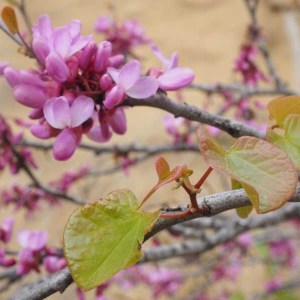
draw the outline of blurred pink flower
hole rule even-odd
[[[45,267],[46,271],[50,273],[54,273],[59,271],[66,267],[67,265],[66,259],[62,257],[52,256],[54,255],[48,255],[50,256],[46,256],[43,260],[43,264]]]
[[[0,240],[4,242],[5,243],[9,242],[11,238],[12,234],[13,227],[14,221],[15,220],[11,217],[7,217],[3,222],[2,226],[0,228]]]

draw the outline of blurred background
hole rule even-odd
[[[49,14],[55,27],[63,25],[74,19],[80,19],[83,24],[83,34],[93,33],[96,41],[102,41],[102,36],[94,32],[94,25],[97,18],[103,15],[112,16],[121,22],[130,19],[136,19],[145,29],[146,33],[168,58],[174,50],[178,52],[180,66],[192,68],[196,74],[195,83],[233,82],[240,78],[233,71],[233,64],[246,37],[246,28],[249,23],[249,16],[242,0],[163,0],[146,0],[100,1],[84,0],[47,1],[29,0],[26,5],[33,24],[43,12]],[[294,1],[284,0],[263,0],[259,8],[258,17],[275,65],[282,78],[292,87],[299,90],[300,79],[298,59],[295,54],[299,48],[300,34],[298,37],[299,14]],[[105,176],[88,178],[81,181],[72,191],[91,201],[97,199],[115,189],[129,188],[141,199],[156,182],[156,176],[153,157],[130,168],[127,176],[122,171]],[[152,108],[135,107],[127,110],[128,130],[124,136],[114,136],[109,144],[131,144],[160,145],[164,143],[172,143],[172,138],[167,134],[162,121],[166,113]],[[63,228],[75,206],[62,200],[61,203],[50,208],[47,204],[43,204],[42,209],[31,215],[21,210],[17,211],[13,208],[0,208],[0,222],[7,215],[13,215],[16,219],[15,233],[22,228],[31,229],[43,229],[49,231],[49,244],[61,247]],[[87,165],[96,170],[104,170],[113,166],[115,162],[113,155],[102,155],[96,156],[78,149],[75,156],[65,162],[55,161],[50,153],[39,151],[34,153],[40,169],[35,172],[41,180],[48,181],[56,179],[63,171]],[[231,289],[237,287],[247,295],[259,291],[262,283],[266,277],[266,268],[259,266],[246,266],[234,284],[227,281],[221,282],[212,289],[219,291],[226,285]],[[0,60],[8,61],[16,68],[22,69],[34,66],[34,61],[19,54],[16,45],[0,32]],[[26,118],[28,110],[14,101],[11,91],[4,80],[0,80],[1,95],[0,100],[1,113],[10,118],[19,117]],[[148,210],[157,209],[166,204],[172,206],[187,202],[185,194],[180,190],[172,191],[169,185],[156,192],[147,205]],[[178,164],[186,164],[195,171],[192,179],[196,180],[207,168],[200,155],[196,153],[167,153],[163,156],[169,161],[171,166]],[[153,299],[150,288],[143,285],[135,286],[124,293],[120,287],[113,285],[106,292],[108,299]],[[184,272],[186,279],[174,296],[162,296],[158,299],[186,299],[200,282],[198,276],[190,276],[188,266]],[[230,189],[229,180],[214,171],[203,189],[201,196]],[[144,71],[153,66],[160,66],[160,63],[147,46],[142,46],[135,49],[135,53],[142,61]],[[207,99],[206,95],[196,91],[186,90],[181,95],[187,103],[202,107]],[[0,188],[6,187],[16,182],[20,183],[27,182],[27,178],[21,174],[16,178],[7,173],[1,173]],[[55,294],[48,299],[75,299],[75,286],[71,285],[63,295]],[[162,232],[157,238],[162,243],[168,243],[173,239],[168,233]],[[169,267],[178,267],[178,260],[174,259],[160,264]],[[25,278],[26,283],[34,280],[39,276],[33,273]],[[258,113],[260,120],[267,120],[266,110]],[[259,101],[267,103],[270,97],[258,97]],[[5,296],[16,290],[21,284],[16,284]],[[94,292],[88,292],[87,299],[94,299]],[[24,136],[30,140],[35,140],[27,131]],[[11,245],[17,247],[16,237]],[[262,70],[266,72],[265,65],[260,63]],[[7,5],[6,1],[1,0],[1,6]],[[212,104],[210,112],[215,112]],[[218,98],[212,100],[218,104]],[[176,94],[168,93],[173,98]],[[151,242],[145,246],[151,246]]]

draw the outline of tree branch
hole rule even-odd
[[[236,220],[229,223],[228,227],[222,228],[214,235],[205,241],[199,242],[194,242],[191,244],[187,241],[184,246],[172,245],[159,247],[160,250],[150,249],[144,251],[145,255],[140,262],[145,262],[154,261],[170,257],[170,253],[175,256],[190,254],[200,254],[220,244],[228,241],[234,238],[239,234],[243,232],[251,229],[273,225],[292,217],[300,217],[300,207],[290,203],[281,209],[266,215],[255,216],[245,220]],[[65,269],[50,276],[43,277],[42,281],[26,286],[10,298],[12,300],[37,300],[50,295],[56,292],[63,292],[73,281],[69,271],[66,267]],[[206,206],[208,212],[205,217],[215,215],[224,211],[244,206],[249,205],[250,201],[243,190],[235,190],[199,198],[198,203],[200,207]],[[203,217],[205,215],[197,214],[193,214],[187,217],[175,219],[159,219],[149,233],[145,237],[144,242],[160,231],[174,225],[191,219]],[[300,184],[290,201],[300,201]],[[187,210],[187,204],[177,208],[181,211]]]
[[[138,99],[128,98],[124,101],[123,105],[134,106],[147,106],[161,109],[167,111],[172,114],[176,117],[183,117],[189,120],[213,126],[218,128],[228,133],[234,137],[246,136],[253,136],[259,138],[264,138],[264,134],[263,134],[255,129],[236,121],[228,119],[218,115],[210,113],[201,109],[197,107],[186,104],[181,104],[168,98],[165,94],[160,93],[145,99]]]

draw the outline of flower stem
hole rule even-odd
[[[196,189],[199,189],[203,184],[212,171],[214,169],[211,167],[210,166],[207,170],[199,180],[194,186]]]

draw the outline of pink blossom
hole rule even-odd
[[[73,20],[67,25],[54,29],[49,16],[45,14],[39,17],[38,24],[32,28],[33,36],[32,46],[34,51],[38,58],[40,63],[49,67],[53,64],[58,64],[64,69],[67,65],[65,61],[71,56],[85,47],[92,39],[92,35],[86,36],[81,36],[81,28],[82,26],[80,20]],[[49,60],[49,54],[55,54],[55,56],[51,56],[50,63]]]
[[[266,292],[267,292],[271,293],[276,291],[280,288],[282,284],[282,280],[280,278],[276,277],[274,278],[273,278],[265,283],[265,288]]]
[[[8,267],[12,266],[16,264],[16,260],[14,258],[10,258],[6,257],[5,251],[2,249],[0,249],[0,266],[3,267]]]
[[[43,199],[47,199],[51,204],[55,198],[51,195],[46,194],[45,192],[39,189],[28,186],[22,187],[18,185],[13,185],[12,187],[8,188],[2,190],[0,194],[3,205],[14,205],[17,209],[24,208],[31,214],[36,211],[39,207],[39,202]]]
[[[81,138],[82,132],[82,124],[92,116],[94,109],[94,103],[91,98],[84,96],[77,97],[70,106],[66,97],[61,96],[56,98],[49,99],[44,106],[44,115],[47,122],[54,128],[62,130],[58,135],[54,144],[53,151],[54,157],[59,160],[66,160],[72,156]]]
[[[24,230],[20,231],[17,238],[19,243],[23,248],[19,253],[18,259],[17,270],[17,275],[25,275],[32,270],[39,272],[39,266],[41,254],[40,252],[45,249],[48,237],[46,232],[42,231],[34,231]]]
[[[22,276],[27,274],[32,270],[36,270],[34,271],[39,272],[39,262],[40,256],[38,252],[35,252],[27,248],[20,250],[18,257],[18,260],[16,272],[17,274]]]
[[[1,144],[0,153],[0,170],[3,170],[7,166],[8,166],[12,174],[18,173],[20,166],[20,161],[15,158],[14,152],[11,145],[19,144],[22,139],[22,133],[14,134],[11,129],[9,125],[4,118],[0,114],[0,140]],[[21,148],[20,153],[22,157],[23,161],[31,167],[36,168],[37,166],[33,158],[29,149],[25,148]]]
[[[124,99],[125,94],[130,97],[140,99],[147,98],[155,94],[158,88],[158,83],[156,79],[146,76],[141,76],[141,65],[137,60],[133,60],[124,65],[120,70],[113,68],[108,68],[108,72],[111,77],[116,84],[112,89],[105,97],[104,104],[106,108],[111,109],[121,103]]]
[[[159,86],[162,90],[167,91],[173,91],[190,85],[194,78],[194,72],[188,68],[178,67],[178,57],[177,53],[173,53],[170,60],[166,59],[160,51],[156,46],[152,46],[152,50],[157,57],[159,58],[163,65],[163,70],[156,74],[156,76],[159,82]]]
[[[34,231],[24,230],[19,232],[18,237],[18,241],[20,245],[24,248],[34,251],[39,251],[45,247],[48,237],[47,233],[43,231]]]
[[[0,75],[3,75],[4,73],[5,68],[10,65],[9,64],[9,63],[4,61],[0,61]]]
[[[242,75],[242,79],[245,84],[251,86],[256,87],[258,83],[260,80],[264,81],[268,81],[268,79],[259,69],[255,63],[255,59],[258,54],[258,49],[254,46],[250,44],[246,44],[241,47],[239,57],[236,59],[234,67],[234,71],[238,72]]]
[[[149,43],[150,39],[145,35],[145,31],[143,27],[135,20],[128,20],[123,23],[119,24],[112,18],[105,16],[101,16],[96,22],[95,26],[95,30],[100,33],[105,34],[105,39],[112,44],[112,49],[113,53],[128,53],[132,51],[133,47]]]
[[[193,144],[193,137],[191,133],[190,128],[191,122],[181,117],[175,118],[172,114],[168,114],[164,116],[163,122],[166,132],[171,135],[173,138],[173,143],[176,144],[185,143],[189,144]]]
[[[59,271],[66,267],[67,265],[66,259],[62,257],[52,256],[54,255],[50,255],[46,257],[45,257],[43,261],[43,263],[47,271],[47,272],[52,273],[58,272]]]
[[[69,171],[64,173],[59,180],[54,181],[50,183],[50,185],[55,187],[57,190],[65,192],[69,190],[72,185],[86,175],[90,170],[90,168],[88,167],[83,167],[78,170],[74,171]]]
[[[245,234],[241,234],[237,239],[238,240],[236,240],[239,246],[246,250],[250,248],[253,244],[253,240],[251,234],[249,233],[243,233]]]
[[[14,98],[20,103],[26,106],[31,108],[38,109],[42,108],[47,99],[50,97],[56,96],[58,94],[59,86],[57,83],[50,81],[43,81],[38,73],[31,71],[20,71],[15,69],[11,67],[7,67],[4,71],[4,76],[9,84],[13,89]]]
[[[0,228],[0,240],[4,242],[5,243],[9,242],[11,238],[13,228],[14,220],[12,217],[7,217],[3,222],[2,226]]]
[[[271,254],[274,258],[279,259],[284,259],[289,267],[294,267],[296,264],[297,256],[296,252],[296,248],[294,244],[291,240],[285,239],[281,239],[279,240],[273,241],[269,243],[269,246]]]
[[[118,108],[113,110],[105,112],[99,112],[99,117],[100,125],[94,125],[91,129],[87,134],[88,138],[89,138],[94,141],[99,142],[104,142],[108,141],[111,137],[113,132],[117,133],[118,134],[123,134],[125,133],[127,128],[126,121],[126,117],[123,108]],[[96,115],[94,115],[94,119],[97,119]],[[94,124],[96,123],[95,121]]]

